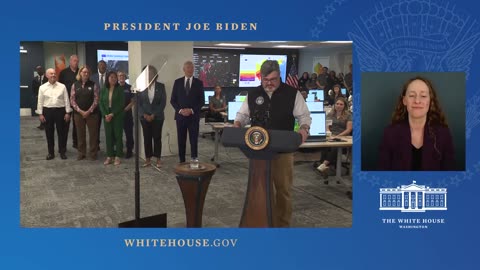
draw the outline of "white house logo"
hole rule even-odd
[[[379,210],[386,211],[390,211],[394,210],[404,212],[423,212],[430,211],[447,210],[447,188],[433,188],[422,185],[417,185],[416,181],[412,181],[412,184],[398,186],[395,188],[380,188],[380,193]]]

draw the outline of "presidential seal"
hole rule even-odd
[[[245,142],[250,149],[255,150],[261,150],[265,148],[268,145],[269,141],[269,135],[266,129],[263,128],[258,126],[253,126],[246,131],[245,136]]]
[[[256,104],[258,105],[262,105],[264,102],[264,98],[261,96],[260,96],[256,98]]]

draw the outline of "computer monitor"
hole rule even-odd
[[[324,101],[324,90],[318,89],[311,89],[313,90],[309,90],[306,102],[320,101]]]
[[[243,102],[228,102],[228,121],[234,121],[236,117],[236,115],[240,108]]]
[[[208,105],[209,103],[209,99],[212,95],[213,97],[215,93],[214,91],[204,91],[204,97],[205,105]]]
[[[347,94],[347,89],[345,88],[341,88],[341,91],[342,95],[346,96]]]
[[[306,102],[308,108],[310,112],[319,112],[324,111],[324,103],[319,101],[320,102]]]
[[[245,101],[247,96],[245,95],[239,95],[235,96],[235,101],[237,102],[241,102]]]
[[[326,113],[324,112],[311,112],[312,124],[311,122],[310,131],[310,136],[326,136]]]

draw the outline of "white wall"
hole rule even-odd
[[[329,57],[329,65],[327,66],[330,70],[334,70],[338,74],[339,72],[348,73],[348,66],[352,60],[352,46],[350,45],[346,46],[345,45],[338,47],[325,48],[305,49],[301,49],[299,55],[299,65],[298,72],[300,77],[303,72],[313,73],[313,59],[316,57]]]
[[[132,85],[134,84],[134,80],[141,72],[141,68],[148,64],[155,66],[159,71],[158,81],[165,84],[167,99],[165,111],[165,119],[162,131],[162,156],[174,155],[178,153],[177,135],[176,128],[176,123],[174,119],[174,111],[170,103],[170,99],[174,81],[178,78],[184,76],[183,69],[184,62],[188,60],[192,61],[193,53],[193,42],[129,42],[129,71]],[[140,152],[140,156],[144,157],[143,140],[143,136],[140,128],[140,136],[139,140]],[[187,161],[189,157],[189,143],[187,140]],[[164,62],[167,62],[164,68],[160,70]]]

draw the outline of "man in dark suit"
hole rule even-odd
[[[178,148],[180,162],[185,162],[186,143],[187,133],[188,130],[191,148],[191,158],[195,160],[198,156],[198,137],[199,131],[200,111],[204,103],[204,96],[203,81],[193,77],[194,67],[193,63],[190,60],[184,63],[183,69],[185,76],[175,80],[170,103],[174,107],[177,130]]]
[[[100,60],[97,64],[97,73],[96,73],[91,76],[91,80],[96,83],[99,87],[99,97],[103,87],[104,89],[105,81],[107,80],[106,76],[107,72],[107,65],[105,61],[104,60]],[[99,117],[98,124],[98,134],[100,134],[101,128],[102,118],[104,117]],[[100,136],[98,136],[98,150],[100,150]]]
[[[72,85],[77,81],[76,77],[78,73],[78,66],[79,60],[78,56],[74,54],[70,56],[69,62],[69,66],[61,71],[59,75],[58,81],[63,84],[64,84],[67,90],[69,98],[70,97],[71,89]],[[65,137],[65,142],[68,142],[68,137],[70,122],[72,122],[72,147],[77,149],[77,134],[74,120],[66,122],[65,133],[66,139]]]
[[[33,93],[32,100],[32,116],[36,116],[35,110],[37,105],[38,97],[39,87],[46,82],[48,82],[48,78],[45,76],[44,72],[44,68],[41,66],[36,66],[36,71],[38,75],[33,78],[32,83],[32,89]],[[37,128],[43,131],[45,127],[44,123],[40,122],[40,124]]]

